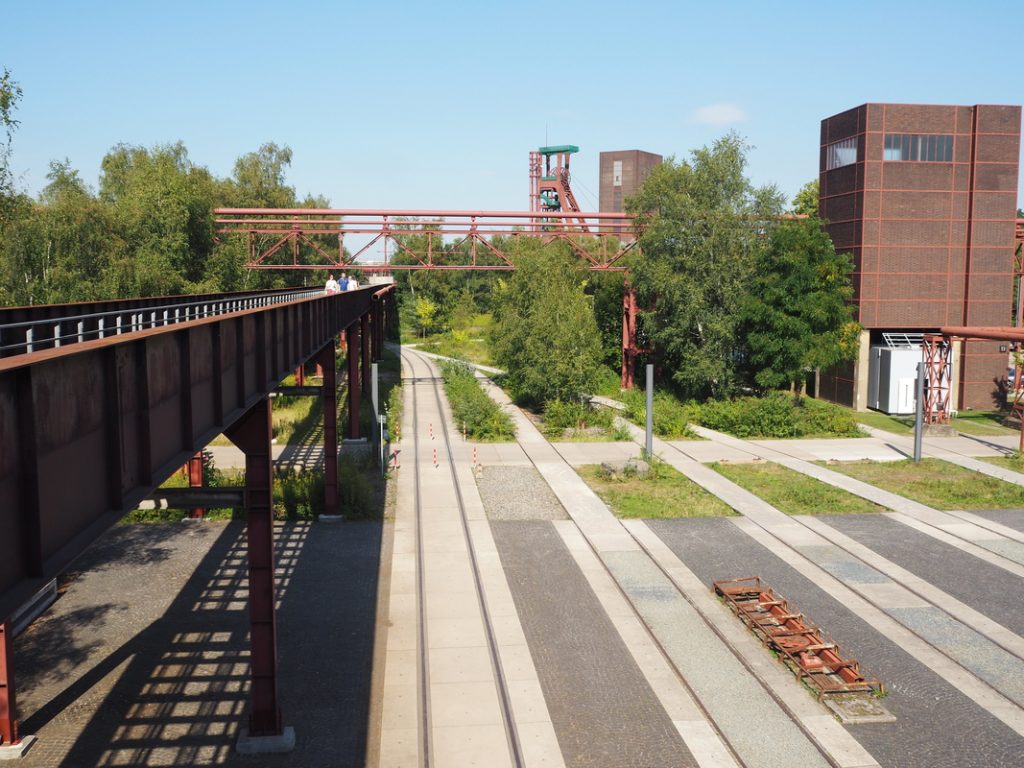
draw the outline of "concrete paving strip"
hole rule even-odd
[[[1024,543],[1024,532],[1018,530],[974,513],[965,511],[948,511],[949,514],[976,525],[1008,539]]]
[[[642,520],[630,520],[622,523],[640,542],[644,549],[665,572],[701,615],[729,644],[772,693],[801,724],[819,746],[840,768],[863,768],[880,765],[822,705],[810,697],[802,685],[770,655],[765,648],[713,595],[708,588]]]
[[[818,587],[853,611],[873,628],[899,645],[923,664],[1020,735],[1024,735],[1024,709],[928,641],[919,636],[914,629],[904,625],[904,611],[918,609],[937,611],[925,601],[893,583],[860,584],[857,591],[825,570],[779,536],[781,525],[770,531],[762,524],[748,517],[730,519],[734,524],[798,572],[814,582]],[[980,648],[977,640],[971,639],[966,656]],[[883,603],[900,618],[895,617],[873,603]],[[958,652],[951,644],[943,643],[947,652]],[[937,640],[941,641],[940,632],[925,632]],[[919,631],[924,622],[917,622]],[[1017,660],[1004,652],[1006,658]]]
[[[594,553],[577,527],[570,521],[554,521],[553,524],[657,698],[668,714],[680,736],[702,768],[728,768],[739,765],[662,652],[601,562]]]
[[[929,628],[938,645],[934,646],[884,611],[878,608],[841,580],[800,552],[805,549],[820,557],[824,548],[836,548],[816,533],[706,466],[686,458],[660,440],[654,439],[655,453],[694,482],[723,500],[745,517],[730,519],[740,528],[835,598],[857,613],[876,629],[889,637],[927,666],[1018,733],[1024,736],[1024,710],[1008,697],[937,649],[943,647],[973,663],[971,650],[985,651],[985,658],[978,660],[977,671],[992,678],[991,651],[999,653],[1013,665],[1020,661],[975,633],[967,650],[948,641],[953,634],[948,627],[935,627],[934,622],[918,621],[915,625],[923,631]],[[857,587],[874,601],[886,601],[893,610],[907,608],[931,608],[930,604],[862,563],[853,563],[862,582]],[[838,566],[849,565],[839,561]]]
[[[424,566],[431,712],[435,758],[439,766],[485,765],[494,766],[513,763],[500,709],[501,688],[506,691],[524,767],[557,768],[565,765],[530,654],[523,654],[525,639],[471,469],[469,448],[456,433],[446,399],[442,398],[440,411],[432,385],[420,385],[419,419],[433,424],[434,440],[421,434],[420,461]],[[450,466],[453,461],[461,498],[467,513],[468,531],[464,530]],[[485,614],[490,619],[497,659],[497,668],[491,658]],[[451,434],[452,457],[442,436],[442,421]],[[483,602],[482,612],[473,569],[474,559],[478,570]],[[519,732],[519,724],[528,724],[529,745]],[[437,447],[440,468],[434,469],[433,448]],[[507,679],[504,669],[515,670],[514,680]]]
[[[893,520],[951,546],[961,550],[1017,576],[1024,576],[1024,566],[1017,562],[993,551],[1010,542],[1005,539],[982,538],[974,540],[980,543],[973,543],[965,537],[972,535],[981,536],[979,532],[983,530],[979,525],[961,530],[957,536],[955,529],[951,532],[902,513],[882,513]],[[988,546],[979,546],[981,541],[987,542]]]
[[[517,407],[512,407],[506,394],[489,382],[484,383],[491,397],[505,406],[515,422],[520,444],[640,615],[744,763],[751,768],[765,768],[791,762],[809,768],[828,765],[822,754],[714,633],[595,494]]]
[[[996,622],[913,573],[888,560],[861,543],[837,530],[822,520],[811,516],[800,516],[793,518],[870,566],[889,577],[902,587],[918,595],[932,605],[940,608],[953,617],[1019,658],[1024,660],[1024,639],[1009,629]]]
[[[901,522],[910,517],[937,529],[973,542],[977,545],[1017,564],[1024,564],[1024,545],[995,535],[990,531],[941,511],[819,465],[792,456],[777,448],[771,448],[761,445],[762,456],[785,467],[856,495],[903,514]],[[749,445],[746,441],[702,427],[694,427],[695,431],[708,439],[733,447]]]

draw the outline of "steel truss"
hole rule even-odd
[[[454,270],[510,270],[514,268],[505,243],[521,237],[539,237],[546,243],[565,241],[590,271],[625,271],[620,259],[636,248],[633,219],[628,214],[549,211],[512,212],[501,211],[380,210],[338,209],[224,209],[215,210],[218,235],[244,235],[248,244],[248,269],[360,270],[367,273],[425,269]],[[370,240],[351,255],[344,252],[345,236],[370,236]],[[378,262],[360,261],[379,242],[385,246],[385,260]],[[425,249],[410,248],[404,240],[410,237],[425,237]],[[318,257],[315,263],[306,263],[301,257],[304,244]],[[411,263],[395,263],[390,257],[399,253],[409,257]]]

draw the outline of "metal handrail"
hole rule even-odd
[[[306,288],[279,292],[212,300],[208,298],[195,301],[109,311],[17,322],[0,325],[0,341],[12,331],[24,329],[25,338],[14,343],[0,344],[0,357],[11,357],[17,354],[30,354],[39,346],[60,347],[68,343],[79,343],[92,338],[101,339],[111,336],[202,319],[209,317],[323,295],[322,288]],[[53,330],[45,336],[37,336],[35,329]],[[73,325],[75,330],[68,333],[62,333],[63,325]],[[96,321],[95,327],[86,329],[86,321]],[[116,321],[108,326],[105,321],[111,317]],[[8,350],[18,350],[13,355]]]

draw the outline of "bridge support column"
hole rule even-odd
[[[296,386],[305,386],[305,363],[297,367],[295,371]]]
[[[203,461],[202,452],[200,451],[190,458],[186,466],[188,474],[190,488],[203,487]],[[205,512],[205,508],[201,507],[195,507],[191,509],[190,518],[195,519],[203,519]]]
[[[335,356],[335,342],[333,338],[317,353],[317,361],[324,371],[322,391],[323,405],[324,455],[324,516],[331,517],[338,515],[337,474],[338,443],[337,438],[337,374]]]
[[[271,409],[269,397],[263,397],[224,433],[245,455],[245,504],[247,523],[251,665],[251,710],[248,730],[241,733],[237,748],[242,753],[290,751],[294,746],[294,729],[283,727],[278,699],[274,559],[274,536],[272,502]]]
[[[0,749],[11,747],[19,743],[13,658],[13,636],[11,624],[5,622],[0,624]]]
[[[353,439],[359,439],[359,414],[361,385],[359,367],[360,348],[359,339],[359,326],[354,323],[346,329],[348,395],[348,438]]]
[[[371,385],[371,370],[370,365],[372,361],[371,350],[370,317],[369,312],[362,315],[360,322],[361,328],[360,332],[361,344],[361,358],[362,388],[367,391]]]
[[[624,286],[623,303],[622,338],[621,387],[625,389],[632,389],[634,385],[634,374],[636,354],[636,323],[637,307],[635,290],[628,284]]]

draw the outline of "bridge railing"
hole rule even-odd
[[[160,327],[317,296],[323,292],[317,288],[295,289],[182,297],[165,297],[107,302],[0,309],[0,358],[23,354]]]

